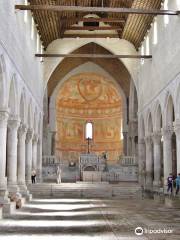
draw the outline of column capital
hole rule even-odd
[[[27,128],[25,124],[20,124],[20,126],[18,130],[19,137],[23,137],[22,136],[26,135],[27,131]]]
[[[32,138],[34,144],[37,144],[38,142],[38,134],[34,134],[33,136],[33,140]]]
[[[145,144],[145,138],[141,138],[140,140],[139,138],[139,142],[138,140],[139,144]]]
[[[149,135],[145,136],[145,141],[146,145],[152,144],[152,135]]]
[[[32,141],[33,135],[33,129],[28,129],[27,132],[26,136],[26,140],[28,143],[31,139]]]
[[[9,118],[9,114],[8,110],[0,110],[0,125],[3,126],[7,126],[8,118]]]
[[[171,126],[167,126],[163,128],[162,131],[163,138],[166,139],[170,140],[172,136],[173,132],[173,127]]]
[[[20,125],[20,121],[17,117],[15,118],[10,117],[10,119],[8,121],[8,128],[11,130],[16,130],[17,131]]]
[[[156,144],[160,144],[162,136],[161,132],[159,131],[155,132],[153,132],[152,139],[153,139],[153,143]]]

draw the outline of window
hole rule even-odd
[[[149,36],[147,36],[146,39],[146,55],[149,55],[150,53],[150,47]]]
[[[34,21],[32,17],[31,22],[31,38],[33,41],[34,37]]]
[[[144,55],[144,46],[142,44],[141,49],[141,55]],[[141,63],[143,66],[144,62],[144,58],[141,59]]]
[[[164,15],[164,22],[165,26],[168,25],[169,21],[169,16],[168,15]],[[168,0],[165,0],[164,3],[164,10],[168,10]]]
[[[26,24],[28,17],[28,11],[24,11],[24,21]],[[28,0],[24,0],[25,5],[28,5]]]
[[[158,32],[157,21],[155,20],[153,27],[153,43],[155,46],[158,42]]]
[[[85,131],[85,135],[86,139],[93,139],[93,124],[91,122],[87,122],[86,125]]]

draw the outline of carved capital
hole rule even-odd
[[[0,126],[3,127],[7,127],[7,123],[8,121],[9,115],[8,111],[4,110],[2,111],[0,111]]]
[[[21,124],[18,130],[18,136],[21,137],[25,136],[27,132],[27,128],[25,124]]]
[[[166,140],[170,140],[172,136],[173,132],[173,130],[172,126],[167,126],[163,128],[162,131],[163,139]]]
[[[146,145],[152,145],[152,137],[153,136],[149,135],[145,137],[145,141]]]
[[[31,139],[32,141],[33,135],[33,130],[32,129],[28,129],[26,136],[26,143],[28,143]]]
[[[17,131],[20,125],[20,120],[17,118],[10,118],[8,121],[8,129],[12,131]]]
[[[161,141],[162,136],[161,132],[154,132],[152,136],[153,142],[154,144],[158,144],[159,145]]]
[[[35,134],[34,133],[33,137],[32,141],[33,139],[33,144],[37,144],[38,142],[38,136],[39,135]]]

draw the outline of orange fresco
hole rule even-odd
[[[65,160],[78,160],[80,153],[86,152],[87,148],[87,143],[85,137],[85,125],[87,121],[91,121],[93,124],[93,140],[90,147],[91,151],[97,154],[102,154],[102,152],[107,151],[109,160],[116,160],[122,153],[123,145],[121,137],[122,111],[122,100],[120,95],[118,92],[116,87],[112,81],[110,81],[102,76],[92,73],[84,73],[72,77],[63,84],[58,94],[56,105],[56,109],[57,115],[56,119],[57,123],[56,150],[56,154]]]

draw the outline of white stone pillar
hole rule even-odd
[[[153,175],[153,160],[152,143],[152,138],[151,136],[147,136],[145,139],[146,147],[146,189],[151,190],[152,190],[153,180],[152,173]]]
[[[18,186],[19,186],[21,191],[22,191],[26,190],[25,175],[25,161],[26,157],[25,152],[25,142],[27,130],[26,126],[23,124],[20,125],[18,132],[18,149],[17,170]]]
[[[144,186],[145,184],[145,167],[146,157],[146,153],[145,140],[143,139],[139,139],[138,149],[138,153],[139,157],[138,156],[139,162],[138,160],[139,172],[139,183]]]
[[[31,179],[32,165],[32,145],[33,131],[32,129],[28,129],[26,136],[26,183],[29,184],[31,183]]]
[[[180,172],[180,119],[176,120],[174,127],[175,132],[176,136],[176,145],[177,159],[177,176]]]
[[[0,113],[0,203],[3,203],[8,201],[7,183],[6,172],[6,152],[7,134],[7,123],[9,115],[7,110],[1,110]]]
[[[32,169],[36,171],[37,169],[37,149],[38,137],[35,133],[32,140]]]
[[[37,173],[36,171],[37,175],[37,180],[38,182],[42,182],[42,140],[39,138],[37,146]]]
[[[154,152],[154,181],[153,183],[154,187],[160,187],[161,181],[161,139],[162,137],[160,132],[155,132],[153,135]]]
[[[167,185],[167,177],[168,177],[171,172],[172,174],[172,137],[173,131],[171,127],[166,127],[165,129],[164,127],[162,132],[163,138],[163,152],[164,168],[164,185]]]
[[[14,192],[18,191],[17,184],[17,143],[18,141],[17,136],[17,132],[19,127],[20,121],[17,119],[12,119],[8,121],[8,128],[7,147],[7,168],[8,186],[9,192]]]

